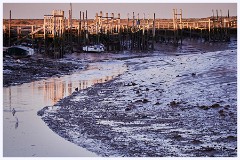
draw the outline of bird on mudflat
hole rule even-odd
[[[12,111],[13,117],[15,115],[16,111],[13,107]]]

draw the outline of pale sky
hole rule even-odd
[[[117,13],[121,13],[121,18],[127,18],[128,12],[131,18],[134,11],[136,16],[138,12],[142,19],[144,12],[147,19],[148,17],[152,18],[154,13],[156,14],[156,18],[173,18],[173,9],[175,8],[179,10],[182,9],[183,13],[183,18],[201,18],[208,17],[212,15],[212,9],[214,9],[214,13],[216,16],[216,11],[217,9],[220,16],[220,10],[222,11],[222,15],[226,16],[229,8],[230,12],[230,16],[237,16],[237,3],[176,3],[160,3],[156,2],[152,3],[145,3],[147,2],[141,3],[80,3],[82,1],[76,2],[72,3],[73,13],[73,19],[79,19],[79,12],[88,10],[88,18],[90,19],[94,18],[95,14],[103,10],[104,16],[106,12],[113,13],[117,16]],[[12,19],[43,19],[44,15],[51,14],[52,10],[61,10],[65,11],[65,17],[68,17],[68,11],[70,8],[70,1],[67,3],[47,3],[44,1],[46,3],[13,3],[3,2],[3,19],[9,19],[9,12],[11,9],[12,15]]]

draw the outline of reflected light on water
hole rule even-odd
[[[45,102],[46,101],[51,100],[53,106],[57,101],[58,101],[63,98],[72,94],[75,90],[77,87],[80,91],[81,90],[85,89],[95,84],[102,83],[113,79],[115,77],[113,76],[107,76],[105,77],[100,79],[94,78],[96,79],[84,80],[79,80],[78,82],[66,81],[61,81],[54,79],[53,79],[50,81],[44,81],[43,88],[43,93]],[[41,88],[38,88],[38,90],[41,90]],[[33,86],[33,90],[34,92],[34,88]],[[33,83],[35,83],[34,81]]]
[[[59,156],[63,155],[80,156],[93,155],[85,150],[81,153],[79,151],[80,148],[70,144],[57,135],[52,133],[51,131],[41,119],[41,117],[37,116],[37,111],[41,110],[44,107],[53,105],[58,101],[63,98],[70,95],[78,88],[78,90],[85,89],[97,83],[102,83],[110,80],[121,74],[126,70],[126,66],[121,62],[98,62],[100,63],[95,63],[86,70],[77,72],[70,75],[66,75],[61,77],[56,77],[15,86],[5,87],[3,89],[3,156],[30,156],[34,155],[43,156]],[[69,150],[64,149],[67,145]],[[13,115],[13,108],[16,111]]]

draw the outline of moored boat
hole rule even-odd
[[[18,46],[12,46],[8,48],[6,54],[7,54],[16,58],[30,57],[31,56],[34,54],[34,49],[32,49],[32,48],[20,45],[16,45]]]
[[[88,52],[96,52],[101,53],[99,52],[104,52],[105,48],[106,47],[102,44],[98,44],[94,45],[88,45],[83,47],[83,51]]]

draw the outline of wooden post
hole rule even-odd
[[[72,32],[72,5],[70,2],[70,10],[71,8],[70,13],[70,41],[71,51],[73,54],[73,45]]]
[[[44,35],[43,34],[44,38],[44,54],[46,54],[46,16],[44,16],[44,23],[43,27]],[[40,49],[41,51],[41,48]]]
[[[154,46],[155,36],[155,14],[154,12],[153,25],[153,32],[152,30],[153,34],[152,45],[152,50],[154,50]]]
[[[122,40],[122,35],[121,31],[122,33],[120,26],[120,13],[118,13],[117,23],[117,27],[118,37],[119,43],[120,45],[118,49],[121,50],[122,50],[122,45],[123,47],[122,43],[123,45]]]
[[[173,9],[173,21],[174,35],[174,44],[176,44],[177,38],[177,19],[176,15],[177,13],[177,9]]]
[[[209,43],[211,40],[211,20],[209,18],[209,23],[208,27],[209,31]]]
[[[83,26],[84,24],[83,29],[84,33],[83,31],[84,36],[83,34],[84,45],[86,45],[86,27],[85,29],[86,26],[84,13],[83,11]]]
[[[153,25],[153,37],[155,40],[155,14],[154,12]]]
[[[134,27],[135,24],[134,23],[135,19],[134,12],[133,13],[133,23],[132,27]]]
[[[113,29],[114,17],[114,13],[112,13],[112,17],[111,28],[111,33],[113,33]]]
[[[145,50],[145,12],[144,14],[143,21],[143,25],[142,38],[142,50]]]
[[[220,21],[221,27],[222,29],[222,10],[220,9],[221,16]]]
[[[108,13],[106,13],[107,24],[108,26]]]
[[[81,10],[79,16],[80,17],[79,21],[78,30],[78,42],[80,45],[81,33],[81,27],[82,29],[81,24]]]
[[[164,38],[165,36],[165,44],[167,41],[167,29],[165,29]]]
[[[34,30],[34,26],[32,24],[31,28],[32,26],[31,30],[32,36],[31,35],[32,42],[32,47],[34,50],[34,45],[33,42],[34,43],[33,39],[34,41],[34,36],[33,32]]]
[[[183,27],[182,24],[182,9],[180,9],[180,27],[181,31]]]
[[[88,22],[87,9],[86,12],[86,18],[87,30],[86,37],[87,43],[89,43],[88,30]]]
[[[216,10],[216,14],[217,16],[216,20],[218,21],[218,10]]]
[[[62,11],[62,29],[61,27],[62,31],[62,36],[61,49],[61,57],[63,57],[64,52],[65,54],[65,48],[64,50],[65,44],[65,22],[64,11]]]
[[[129,27],[129,14],[128,12],[128,17],[127,28]]]
[[[229,29],[230,25],[230,21],[229,17],[230,19],[229,8],[228,10],[228,14],[227,18],[228,16],[227,21],[227,35],[228,39],[230,39],[230,35],[228,34],[230,34]]]
[[[120,29],[120,22],[121,24],[120,17],[120,13],[118,13],[118,32]]]
[[[9,23],[9,40],[8,45],[10,48],[11,44],[11,10],[10,10]]]
[[[175,9],[173,9],[173,28],[175,31]]]
[[[190,25],[190,41],[192,38],[192,32],[191,34],[192,30],[192,27]]]
[[[182,34],[183,30],[182,19],[182,9],[180,9],[180,22],[181,36],[181,46],[182,44]]]
[[[19,41],[21,32],[21,27],[19,26],[17,26],[17,38]]]
[[[98,45],[100,43],[99,40],[99,17],[97,12],[96,15],[96,27],[97,41]]]
[[[201,41],[203,37],[202,34],[202,28],[200,28],[201,32],[201,36],[200,34],[201,38]]]
[[[55,37],[56,28],[55,15],[55,11],[53,10],[52,14],[53,12],[53,23],[52,21],[53,25],[52,31],[53,37],[54,39]]]

